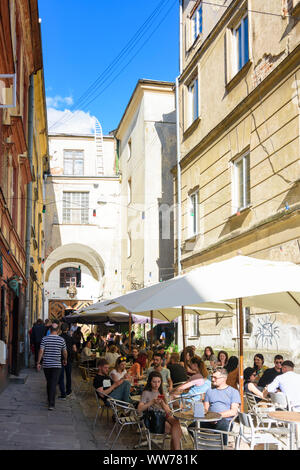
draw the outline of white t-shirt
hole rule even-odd
[[[296,374],[296,373],[292,371],[287,372],[279,375],[274,379],[272,383],[268,385],[267,390],[269,392],[276,392],[277,389],[279,389],[284,393],[285,393],[292,407],[298,407],[300,412],[300,374]]]
[[[119,381],[121,379],[126,375],[127,371],[125,370],[122,372],[118,372],[116,371],[118,370],[114,369],[109,373],[111,374],[109,374],[111,378],[115,381]]]

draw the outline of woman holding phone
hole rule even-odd
[[[180,442],[182,434],[181,428],[180,424],[178,420],[172,416],[171,411],[165,399],[162,386],[162,377],[160,373],[156,371],[152,371],[148,377],[147,383],[142,394],[140,402],[138,406],[138,412],[144,412],[151,409],[158,409],[162,410],[165,414],[166,419],[165,426],[165,433],[171,433],[171,450],[180,450]]]

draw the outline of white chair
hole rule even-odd
[[[273,435],[272,431],[267,428],[263,428],[255,427],[253,421],[251,414],[241,413],[243,412],[238,412],[239,419],[240,425],[240,429],[239,434],[236,441],[236,450],[239,450],[241,441],[243,441],[249,445],[252,451],[257,444],[263,444],[265,449],[271,444],[276,445],[280,449],[285,446],[285,443],[281,440]]]

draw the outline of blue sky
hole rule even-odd
[[[39,0],[39,15],[41,19],[45,81],[48,110],[49,132],[56,130],[61,131],[89,132],[92,127],[92,116],[96,116],[102,126],[104,134],[116,128],[120,120],[137,82],[141,78],[168,81],[174,81],[178,73],[179,0],[84,0]],[[115,62],[119,55],[119,62]]]

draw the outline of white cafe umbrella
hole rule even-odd
[[[242,320],[242,306],[248,306],[259,307],[271,311],[278,311],[295,314],[300,314],[300,267],[293,263],[271,261],[242,256],[238,256],[230,259],[196,268],[185,274],[164,282],[115,298],[116,302],[133,312],[163,309],[176,305],[204,307],[211,302],[233,302],[239,298],[239,316]],[[239,320],[240,356],[240,386],[242,399],[243,371],[243,322]]]

